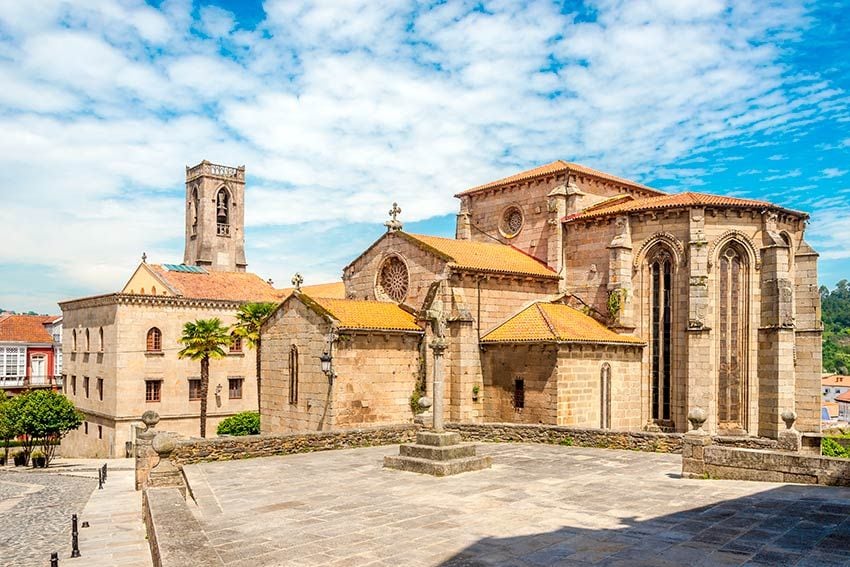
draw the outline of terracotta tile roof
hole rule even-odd
[[[594,205],[578,213],[568,216],[562,219],[566,222],[589,219],[604,216],[642,211],[695,206],[717,206],[785,210],[794,214],[808,216],[803,213],[783,209],[765,201],[746,199],[694,192],[685,192],[676,194],[628,200],[608,201]]]
[[[473,193],[483,190],[528,180],[539,177],[571,171],[577,173],[592,176],[619,184],[638,188],[658,194],[664,194],[660,191],[638,183],[578,164],[560,160],[556,161],[491,182],[471,188],[455,195],[456,197]]]
[[[306,305],[316,304],[325,312],[338,321],[339,329],[387,331],[405,331],[422,332],[422,328],[415,324],[415,316],[394,303],[373,301],[310,297],[302,293],[298,296]]]
[[[320,297],[342,299],[346,298],[344,282],[336,282],[301,286],[301,292],[313,297]],[[296,288],[290,287],[277,290],[284,297],[288,297]]]
[[[280,302],[283,298],[281,291],[276,289],[257,275],[249,272],[216,272],[212,271],[201,273],[170,271],[162,266],[155,264],[147,264],[151,271],[180,296],[189,298],[227,300],[232,301],[259,301]]]
[[[557,279],[558,275],[541,261],[509,245],[465,240],[458,240],[425,235],[419,235],[400,232],[398,233],[442,256],[452,265],[458,268],[475,271],[524,275],[543,277]]]
[[[481,343],[518,342],[563,342],[628,344],[641,345],[645,344],[639,337],[619,334],[607,328],[589,316],[567,305],[548,303],[535,303],[515,315],[482,337]]]
[[[835,374],[830,374],[822,377],[822,386],[827,387],[840,387],[842,386],[850,388],[850,376],[846,376]]]
[[[850,391],[847,391],[835,397],[835,401],[837,402],[841,402],[850,403]]]
[[[56,316],[11,315],[0,318],[0,342],[43,343],[52,344],[53,340],[51,335],[44,326],[44,325],[53,321],[58,317]]]

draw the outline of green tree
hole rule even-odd
[[[200,361],[201,379],[200,435],[203,439],[206,435],[207,400],[209,385],[209,361],[213,358],[217,359],[225,356],[224,347],[231,343],[231,338],[228,330],[217,317],[210,319],[203,319],[185,323],[180,341],[185,346],[178,353],[179,357]]]
[[[14,398],[8,398],[5,392],[0,391],[0,439],[2,439],[4,444],[4,462],[8,462],[10,441],[21,434],[19,422],[19,410],[18,412],[19,403],[13,403]]]
[[[233,329],[234,334],[242,338],[247,341],[248,345],[256,350],[256,365],[257,397],[258,411],[261,411],[261,341],[260,328],[263,322],[274,310],[276,306],[274,303],[262,302],[244,303],[236,313],[237,322]]]
[[[53,458],[57,447],[62,438],[69,432],[78,428],[83,422],[83,417],[70,400],[61,393],[51,390],[37,390],[26,392],[15,398],[15,402],[19,403],[17,421],[25,440],[25,451],[28,459],[31,454],[34,445],[40,445],[48,466]]]

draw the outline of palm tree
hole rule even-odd
[[[200,361],[201,373],[201,384],[200,435],[203,439],[206,435],[207,400],[209,381],[209,359],[214,358],[221,358],[225,356],[224,346],[230,344],[231,338],[227,329],[217,317],[210,319],[200,319],[193,322],[188,322],[184,325],[183,334],[179,341],[185,346],[178,353],[179,358],[187,358]]]
[[[261,408],[260,404],[261,398],[261,343],[260,328],[262,323],[274,310],[276,306],[274,303],[262,302],[256,302],[242,304],[236,314],[237,321],[233,331],[235,335],[244,338],[247,342],[249,346],[256,349],[256,372],[257,384],[258,412]]]

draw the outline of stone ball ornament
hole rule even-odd
[[[419,399],[418,405],[422,408],[426,409],[432,406],[432,401],[428,396],[424,396]]]
[[[156,453],[162,457],[168,456],[172,452],[173,452],[176,446],[174,439],[169,435],[165,433],[159,433],[154,438],[152,442],[152,447]]]
[[[154,427],[160,420],[160,415],[156,412],[151,410],[147,410],[141,415],[141,420],[145,425],[148,428]]]
[[[787,410],[782,412],[780,417],[781,417],[785,424],[787,429],[792,429],[797,418],[797,413],[791,410]]]
[[[695,407],[691,409],[687,417],[691,425],[694,430],[700,430],[707,419],[707,412],[703,408],[699,407]]]

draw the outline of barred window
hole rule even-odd
[[[229,399],[242,399],[242,390],[244,379],[240,377],[234,378],[232,377],[228,379],[229,387]]]
[[[201,383],[201,379],[188,379],[189,389],[189,400],[194,401],[202,399]]]
[[[161,398],[161,380],[146,380],[146,394],[145,396],[146,402],[159,402]]]

